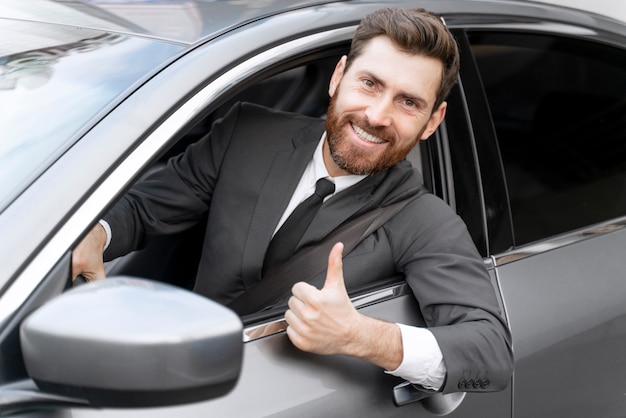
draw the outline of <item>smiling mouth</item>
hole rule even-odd
[[[382,144],[388,142],[384,140],[368,133],[358,126],[353,123],[350,124],[352,128],[359,138],[366,142],[376,144]]]

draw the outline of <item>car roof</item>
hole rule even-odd
[[[163,0],[155,1],[141,0],[129,1],[97,0],[37,1],[7,0],[0,8],[0,17],[4,18],[59,25],[63,25],[143,37],[153,38],[164,41],[186,44],[193,44],[210,38],[239,26],[276,14],[301,8],[334,2],[327,0],[278,0],[270,1],[248,0],[222,2],[211,0]]]
[[[156,39],[169,42],[191,45],[208,40],[228,31],[266,17],[299,9],[343,1],[321,0],[248,0],[226,1],[204,0],[136,0],[132,1],[106,0],[67,0],[63,1],[43,0],[34,1],[4,0],[0,6],[0,18],[5,18],[76,27]],[[477,14],[490,13],[513,16],[523,10],[522,14],[534,15],[546,19],[556,16],[598,27],[613,19],[607,16],[600,16],[590,12],[581,12],[561,6],[556,6],[538,1],[518,0],[425,0],[420,2],[399,0],[392,3],[410,7],[423,7],[442,14],[451,13]],[[623,22],[614,21],[619,28],[617,32],[623,33]],[[353,0],[349,3],[374,3],[370,1]],[[598,25],[597,18],[604,22]],[[381,7],[387,3],[381,0]]]

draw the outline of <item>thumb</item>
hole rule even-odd
[[[326,280],[324,285],[324,289],[341,286],[339,287],[345,288],[343,272],[342,254],[344,247],[343,243],[339,242],[333,246],[330,252],[328,260],[328,266]]]

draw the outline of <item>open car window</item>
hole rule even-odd
[[[324,118],[328,104],[328,82],[338,60],[345,51],[344,48],[334,48],[326,54],[318,54],[310,61],[299,64],[292,68],[287,67],[275,74],[256,81],[226,101],[189,130],[187,134],[165,153],[163,157],[147,171],[154,170],[163,165],[170,158],[184,151],[186,147],[198,140],[210,131],[212,124],[221,117],[236,103],[241,101],[254,103],[280,110],[304,114],[310,116]],[[142,249],[107,263],[107,275],[127,275],[146,278],[165,282],[192,290],[203,244],[206,222],[205,218],[193,227],[182,233],[154,238]],[[357,289],[348,289],[351,295],[365,304],[369,298],[387,298],[408,291],[403,285],[403,279],[400,275],[383,279],[374,286],[369,286]],[[431,160],[428,154],[431,148],[422,141],[421,145],[415,148],[407,158],[422,172],[429,169]],[[282,318],[285,308],[283,303],[276,308],[248,316],[243,320],[247,324],[257,324]]]

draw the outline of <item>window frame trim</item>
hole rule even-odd
[[[580,242],[612,233],[626,228],[626,215],[604,221],[595,223],[532,242],[516,246],[512,239],[510,248],[496,251],[492,256],[494,267],[499,267],[520,260]],[[620,38],[609,32],[602,32],[593,28],[558,22],[508,22],[478,23],[466,25],[458,25],[463,27],[465,33],[491,31],[515,33],[524,33],[532,35],[554,35],[589,42],[597,43],[626,51],[626,43],[625,38]],[[508,188],[505,182],[505,188],[507,195],[507,204],[509,208],[509,220],[512,234],[514,234],[513,219],[510,210],[510,200],[508,196]],[[471,45],[467,39],[472,61],[476,65],[474,56],[471,52]],[[506,174],[500,157],[502,174],[506,179]],[[483,91],[480,73],[476,67],[479,82]],[[498,144],[495,128],[493,129],[495,144]],[[491,113],[487,103],[487,112]]]

